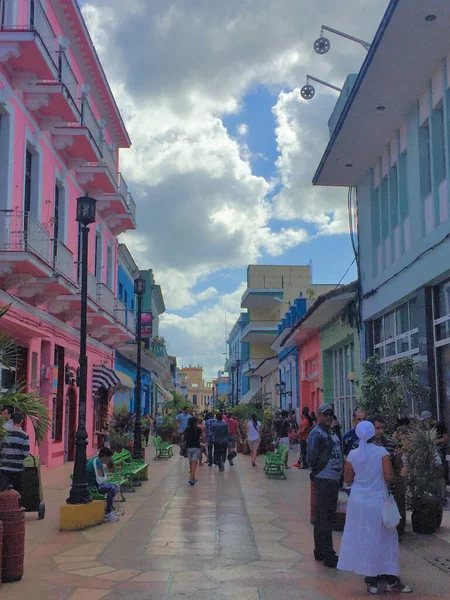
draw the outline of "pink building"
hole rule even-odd
[[[117,149],[130,147],[130,140],[83,19],[76,0],[0,0],[0,305],[11,304],[9,312],[0,321],[0,330],[11,332],[21,349],[21,357],[16,366],[16,378],[26,381],[28,390],[40,394],[52,412],[52,428],[44,442],[33,451],[40,454],[43,463],[52,466],[73,459],[78,407],[77,369],[78,365],[80,312],[79,265],[79,228],[75,220],[76,198],[86,193],[97,198],[97,221],[91,228],[89,243],[88,360],[89,371],[87,416],[88,454],[95,452],[96,432],[109,413],[111,396],[118,381],[113,370],[114,347],[134,338],[133,321],[118,301],[116,291],[117,235],[135,227],[135,203],[119,170]],[[13,374],[3,371],[0,385],[6,387]],[[29,430],[34,445],[33,432]]]

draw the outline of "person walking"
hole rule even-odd
[[[180,449],[180,456],[183,457],[184,455],[184,433],[189,421],[191,417],[188,407],[184,407],[182,412],[177,415],[176,420],[176,427],[178,435],[178,442]]]
[[[261,439],[261,422],[257,420],[256,414],[252,414],[251,419],[247,424],[247,439],[250,451],[251,459],[251,463],[253,467],[257,467],[256,462],[257,454]]]
[[[364,576],[368,592],[374,595],[380,593],[382,584],[387,591],[410,593],[412,589],[401,582],[399,575],[400,571],[399,560],[399,543],[396,529],[386,527],[383,523],[384,502],[388,494],[388,485],[393,482],[395,477],[388,449],[375,444],[375,426],[369,421],[363,421],[356,426],[356,432],[360,445],[349,453],[345,467],[344,479],[346,484],[352,486],[352,491],[348,502],[345,526],[340,549],[340,556],[337,566],[339,570],[351,571]]]
[[[145,442],[145,446],[148,446],[150,434],[152,427],[152,421],[150,415],[149,416],[148,414],[144,416],[143,425],[143,434]]]
[[[324,403],[318,407],[318,423],[308,436],[307,445],[307,462],[312,471],[310,477],[316,489],[316,517],[314,527],[314,556],[317,561],[322,561],[325,567],[336,568],[338,559],[333,546],[332,534],[335,518],[338,495],[344,464],[341,443],[339,437],[332,430],[334,411],[331,405]]]
[[[309,414],[309,408],[305,406],[302,410],[300,425],[298,433],[298,437],[300,442],[300,453],[298,461],[291,466],[304,469],[308,469],[306,457],[307,451],[307,439],[311,428],[312,420]]]
[[[187,457],[189,461],[190,471],[189,485],[194,486],[197,481],[196,476],[196,472],[201,453],[201,440],[203,435],[203,431],[198,425],[198,417],[191,417],[185,430],[184,435]]]
[[[19,411],[12,414],[10,419],[11,423],[10,426],[6,431],[6,437],[1,448],[0,461],[0,491],[6,490],[9,485],[21,495],[22,494],[24,463],[24,460],[30,453],[29,437],[22,428],[24,417],[23,413]]]
[[[225,471],[225,464],[227,455],[227,451],[229,439],[229,434],[228,423],[224,422],[222,412],[217,413],[217,420],[212,427],[212,432],[214,448],[214,462],[218,467],[220,472]]]
[[[211,467],[213,466],[213,445],[214,447],[212,429],[217,420],[211,412],[207,416],[204,424],[205,426],[206,441],[208,457],[208,466]]]
[[[237,419],[233,413],[229,413],[228,416],[229,441],[228,446],[228,459],[230,466],[234,466],[233,459],[235,456],[237,444],[238,438],[240,442],[240,434],[239,423]],[[231,455],[233,458],[230,458]]]
[[[289,413],[285,410],[281,410],[281,416],[274,422],[274,426],[277,436],[277,441],[279,445],[286,446],[289,450],[290,444],[290,439],[289,435],[291,428],[291,422],[289,418]],[[286,453],[285,464],[286,470],[291,468],[288,464],[288,453]]]
[[[203,416],[199,416],[198,419],[198,427],[201,429],[202,433],[200,447],[201,453],[200,451],[199,462],[199,466],[203,466],[203,455],[207,456],[206,443],[206,429]]]

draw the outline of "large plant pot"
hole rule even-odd
[[[424,534],[432,534],[440,528],[443,516],[443,509],[441,500],[436,497],[423,501],[414,508],[412,512],[412,527],[414,532]]]

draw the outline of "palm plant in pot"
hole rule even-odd
[[[438,436],[435,428],[422,429],[417,426],[413,426],[403,442],[407,460],[407,479],[408,491],[407,506],[412,512],[412,530],[418,533],[429,534],[433,533],[440,527],[443,513],[442,500],[443,478],[442,465],[439,453]]]

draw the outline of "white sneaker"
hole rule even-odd
[[[110,513],[105,515],[105,521],[110,522],[115,522],[120,520],[119,516],[117,516],[112,510]]]

